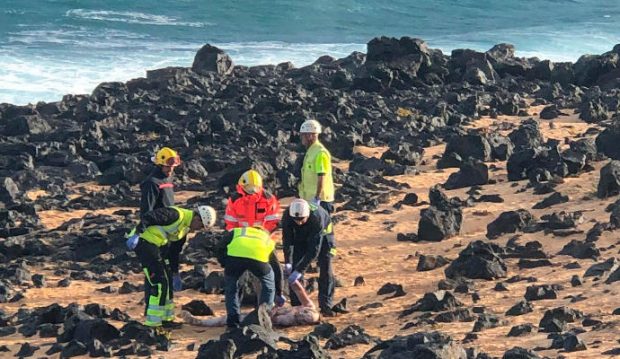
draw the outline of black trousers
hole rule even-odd
[[[180,253],[187,238],[183,238],[172,245],[170,244],[158,248],[152,244],[151,246],[158,249],[158,261],[161,261],[165,274],[164,278],[168,292],[169,299],[172,300],[174,295],[172,280],[173,275],[178,271],[178,266]],[[145,277],[144,287],[145,303],[148,303],[149,297],[153,291],[152,284],[151,286],[152,281]],[[149,268],[145,266],[138,253],[138,249],[136,246],[136,253],[144,268]],[[149,258],[154,256],[154,250],[150,249]],[[150,245],[150,243],[144,241],[146,243]],[[143,242],[143,240],[139,241]]]
[[[135,252],[145,273],[145,317],[147,314],[150,297],[159,297],[159,306],[165,306],[167,300],[171,298],[172,291],[171,282],[169,278],[169,267],[166,263],[161,252],[161,248],[154,245],[142,239],[140,239],[135,249]]]
[[[319,290],[318,298],[319,302],[319,306],[321,310],[332,308],[335,289],[335,281],[333,271],[332,260],[333,256],[330,252],[331,249],[335,247],[334,237],[331,235],[324,237],[318,256],[319,274],[318,284]],[[294,306],[299,306],[301,303],[293,291],[289,291],[291,303]],[[302,258],[304,253],[294,249],[293,252],[294,262],[296,263]]]

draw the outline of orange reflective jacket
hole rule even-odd
[[[242,187],[238,185],[236,193],[229,197],[225,215],[226,230],[230,231],[235,228],[244,227],[261,227],[270,232],[276,229],[280,219],[279,213],[280,207],[278,199],[273,195],[266,191],[262,190],[253,194],[248,194],[243,191]]]

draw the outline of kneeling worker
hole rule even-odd
[[[334,293],[334,279],[332,265],[332,257],[336,254],[335,241],[331,219],[328,213],[324,208],[312,205],[302,199],[296,199],[291,202],[288,211],[284,212],[282,221],[283,239],[283,246],[285,261],[286,274],[288,278],[289,285],[301,279],[311,262],[318,257],[319,271],[319,289],[318,298],[322,316],[334,316],[332,309],[332,304]],[[292,292],[291,297],[291,305],[297,305],[302,304]]]
[[[135,251],[144,271],[146,278],[151,288],[146,306],[146,315],[145,326],[156,327],[159,333],[165,333],[162,327],[163,323],[174,321],[174,304],[172,300],[172,289],[169,285],[170,281],[167,273],[165,260],[162,256],[161,249],[171,242],[182,240],[192,230],[206,229],[213,226],[216,218],[215,210],[209,206],[199,206],[195,211],[173,206],[157,208],[143,215],[139,224],[131,233],[126,243],[128,248]]]
[[[225,281],[225,301],[227,313],[226,324],[229,328],[239,327],[240,321],[240,304],[238,286],[238,280],[247,269],[261,281],[261,292],[258,305],[265,303],[269,308],[273,307],[275,291],[274,272],[270,264],[270,257],[274,256],[275,243],[271,238],[270,233],[262,228],[250,227],[241,227],[232,229],[231,234],[232,238],[227,246],[227,254],[224,267]]]

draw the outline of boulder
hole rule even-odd
[[[337,350],[343,348],[347,346],[358,344],[371,344],[379,340],[378,338],[368,335],[363,328],[357,325],[349,325],[344,329],[340,332],[332,335],[328,340],[325,345],[325,349],[332,350]]]
[[[553,104],[553,105],[546,106],[540,113],[540,117],[541,119],[550,120],[554,119],[560,116],[561,115],[567,115],[563,113],[558,109],[557,105]]]
[[[398,336],[388,340],[380,342],[374,347],[364,354],[363,359],[379,359],[402,358],[456,359],[466,359],[468,356],[464,348],[451,339],[452,338],[441,332],[419,332],[414,334],[403,336]]]
[[[619,268],[612,272],[606,280],[605,282],[606,284],[610,284],[615,282],[620,281],[620,268]]]
[[[614,271],[618,268],[620,268],[620,261],[613,257],[609,258],[603,262],[598,263],[594,264],[588,268],[584,274],[584,277],[602,277],[605,273]]]
[[[0,202],[4,202],[5,204],[9,204],[17,201],[20,197],[20,191],[16,183],[9,177],[4,178],[0,179]]]
[[[522,324],[514,326],[511,329],[507,335],[509,337],[517,337],[526,335],[531,333],[534,332],[535,326],[529,323],[525,323],[527,324]]]
[[[425,295],[409,308],[403,311],[399,317],[403,317],[411,314],[415,312],[437,312],[455,309],[462,306],[463,304],[457,300],[451,292],[447,291],[439,290],[440,291],[425,293]]]
[[[534,218],[527,210],[521,209],[514,211],[509,211],[501,213],[499,217],[487,225],[487,230],[486,237],[490,239],[494,239],[506,233],[514,233],[523,229],[533,224]]]
[[[522,315],[533,312],[533,308],[532,304],[527,301],[520,301],[510,308],[506,313],[507,316],[517,316]]]
[[[502,357],[502,359],[542,359],[541,357],[531,350],[519,347],[515,347],[511,349],[507,351],[506,351]]]
[[[462,136],[454,136],[449,139],[442,157],[437,164],[439,168],[459,167],[459,164],[450,161],[450,158],[454,153],[464,160],[470,158],[482,161],[490,161],[492,158],[492,147],[488,140],[484,135],[477,133],[470,133]]]
[[[69,358],[88,354],[88,349],[86,345],[79,341],[75,340],[71,340],[70,342],[66,344],[61,353],[61,358]]]
[[[587,347],[584,341],[580,338],[574,333],[569,332],[565,333],[553,333],[549,336],[552,336],[552,343],[550,349],[563,349],[567,352],[571,352],[587,350]]]
[[[520,151],[526,149],[533,149],[538,147],[542,145],[544,141],[544,138],[538,124],[538,122],[531,118],[522,122],[518,129],[512,131],[509,135],[510,140],[514,146],[515,151]]]
[[[187,311],[191,313],[192,315],[197,316],[210,316],[214,315],[212,310],[204,301],[200,300],[192,300],[192,301],[182,306],[182,309]]]
[[[560,290],[559,286],[555,285],[533,285],[527,287],[524,297],[527,301],[543,300],[548,299],[558,299],[558,291]]]
[[[421,255],[417,267],[417,271],[428,271],[445,266],[449,263],[449,260],[440,255],[436,256],[432,255]]]
[[[551,206],[563,203],[568,203],[569,199],[568,195],[563,195],[559,192],[554,192],[554,193],[535,204],[532,208],[535,209],[543,209],[551,207]]]
[[[27,342],[23,344],[22,344],[19,350],[16,354],[15,356],[22,358],[29,357],[33,356],[36,351],[40,349],[40,347],[39,346],[31,345],[31,344]]]
[[[506,277],[507,273],[507,265],[501,257],[504,251],[499,246],[478,240],[469,244],[464,250],[459,253],[459,257],[451,263],[445,271],[446,277],[451,278],[463,277],[473,279],[485,279],[489,280]]]
[[[277,345],[276,341],[279,336],[269,328],[265,328],[259,325],[252,324],[244,327],[234,329],[225,333],[220,336],[220,341],[225,341],[232,340],[236,347],[235,356],[242,356],[266,350],[273,351],[277,350]]]
[[[596,260],[600,255],[600,251],[596,247],[595,243],[589,242],[584,242],[576,240],[572,240],[562,248],[558,254],[563,255],[567,255],[577,259],[592,259]]]
[[[447,211],[442,211],[435,207],[432,206],[421,211],[420,220],[418,228],[418,236],[419,240],[437,242],[451,237],[459,233],[462,221],[462,210],[457,207]]]
[[[488,166],[481,161],[473,160],[468,160],[461,165],[459,171],[451,174],[444,185],[445,188],[449,190],[480,185],[486,185],[489,180]]]
[[[547,310],[544,315],[540,322],[539,327],[539,332],[545,332],[550,333],[557,332],[561,332],[565,330],[568,323],[572,323],[579,319],[583,317],[583,315],[581,312],[571,309],[567,307],[559,307],[553,309]]]
[[[505,161],[513,154],[514,146],[510,139],[496,132],[492,132],[488,137],[488,140],[492,151],[491,155],[492,159],[500,161]]]
[[[84,343],[88,343],[95,339],[96,339],[103,343],[106,343],[112,340],[120,338],[120,331],[106,321],[98,318],[99,319],[83,320],[77,324],[73,338],[78,341]]]
[[[597,194],[598,198],[606,198],[612,196],[618,195],[620,192],[620,161],[613,160],[603,167],[601,168],[600,173],[599,181],[597,189]]]
[[[233,65],[232,59],[222,50],[209,44],[205,44],[197,53],[192,64],[192,70],[197,73],[205,75],[212,73],[219,75],[227,75],[232,71]]]
[[[4,134],[8,136],[35,135],[42,135],[51,131],[52,129],[48,122],[44,119],[40,117],[36,116],[21,116],[8,121],[4,130]]]
[[[327,351],[321,347],[317,337],[310,335],[304,337],[299,341],[292,343],[292,348],[288,350],[279,349],[276,354],[276,358],[289,359],[330,359],[331,357]],[[257,359],[270,359],[274,358],[268,354],[264,354],[257,357]]]
[[[508,323],[504,320],[502,320],[499,316],[492,314],[488,314],[482,313],[484,314],[480,314],[478,318],[474,324],[472,332],[479,332],[485,329],[489,329],[505,325]]]
[[[453,200],[449,200],[437,187],[432,187],[429,193],[429,197],[431,200],[431,206],[421,211],[418,229],[418,236],[419,240],[430,241],[436,242],[457,235],[460,231],[463,216],[461,207]]]
[[[620,117],[616,117],[614,122],[597,136],[595,142],[597,151],[601,154],[606,156],[614,160],[620,160],[620,150],[617,145],[618,141],[620,141]]]
[[[579,118],[587,123],[598,123],[606,120],[610,117],[606,108],[604,104],[599,100],[589,99],[591,100],[586,100],[580,105],[579,110]]]

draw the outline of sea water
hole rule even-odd
[[[124,81],[145,75],[145,70],[171,66],[190,66],[196,51],[207,42],[227,50],[235,63],[244,65],[273,64],[291,60],[298,67],[312,63],[318,57],[326,54],[341,58],[354,51],[365,51],[367,42],[378,35],[422,37],[430,46],[448,52],[456,48],[469,48],[485,51],[497,43],[506,42],[516,45],[518,56],[546,58],[557,61],[576,61],[579,56],[587,53],[596,54],[608,51],[620,40],[620,0],[388,0],[380,1],[338,0],[252,0],[148,0],[0,0],[0,102],[20,104],[60,100],[64,94],[90,93],[98,83],[109,81]]]

